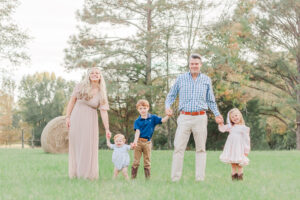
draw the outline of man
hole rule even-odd
[[[216,123],[221,124],[223,123],[223,119],[218,110],[212,88],[211,79],[207,76],[201,73],[200,70],[203,63],[199,54],[191,54],[189,62],[189,66],[190,72],[185,73],[178,76],[175,83],[168,94],[165,104],[166,112],[167,115],[172,115],[172,111],[171,106],[176,98],[176,97],[179,92],[179,107],[180,115],[177,120],[177,128],[174,141],[174,149],[171,175],[172,181],[179,181],[181,177],[183,164],[184,154],[191,132],[193,133],[196,149],[196,162],[195,160],[196,168],[196,181],[203,181],[205,177],[206,157],[207,122],[206,110],[209,108],[215,116]]]

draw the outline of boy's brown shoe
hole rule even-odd
[[[138,167],[134,168],[135,167],[132,167],[131,172],[131,179],[135,179],[137,175],[138,169]]]
[[[150,168],[144,168],[145,178],[148,179],[149,179],[151,175],[150,170]]]
[[[237,180],[238,180],[238,174],[236,173],[231,175],[232,179],[232,181]]]
[[[238,175],[237,180],[243,180],[243,173],[242,173]]]

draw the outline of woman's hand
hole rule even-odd
[[[111,133],[109,129],[104,130],[106,131],[106,138],[110,139],[111,137]]]
[[[69,130],[70,127],[70,117],[67,116],[66,119],[66,125]]]

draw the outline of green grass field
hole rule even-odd
[[[145,181],[142,167],[140,167],[137,180],[131,181],[125,181],[121,175],[116,180],[112,180],[113,165],[111,161],[112,150],[99,150],[99,162],[100,178],[96,181],[81,180],[68,178],[68,155],[56,155],[43,153],[42,149],[0,149],[0,200],[25,200],[29,199],[40,200],[44,199],[57,200],[64,199],[68,200],[81,199],[87,200],[94,199],[112,200],[116,199],[120,200],[124,199],[133,200],[151,199],[158,200],[176,199],[180,200],[185,199],[247,199],[264,200],[268,199],[272,200],[277,199],[300,199],[300,151],[254,151],[250,153],[250,165],[244,168],[244,181],[240,182],[232,182],[230,175],[230,166],[220,162],[218,158],[221,152],[215,152],[209,151],[207,156],[206,179],[204,182],[194,182],[194,165],[195,155],[193,151],[186,151],[185,157],[182,181],[175,183],[171,182],[170,177],[172,155],[172,151],[153,151],[152,156],[152,176],[149,181]],[[131,162],[133,153],[131,150]]]

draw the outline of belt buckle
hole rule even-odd
[[[199,112],[191,112],[191,115],[194,116],[199,115],[200,114],[200,110]]]
[[[140,141],[147,142],[148,140],[149,139],[143,138],[139,138]]]

